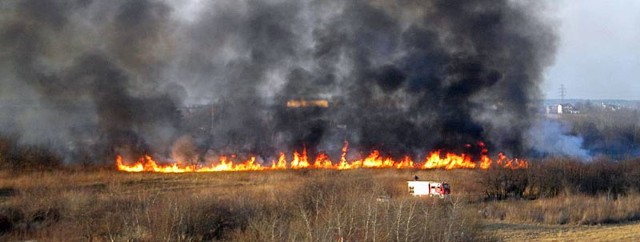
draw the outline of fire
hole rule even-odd
[[[270,165],[266,165],[256,162],[256,157],[252,156],[243,161],[237,161],[234,156],[221,156],[218,160],[207,165],[199,164],[186,164],[179,162],[168,164],[160,164],[150,156],[146,155],[132,164],[127,164],[119,154],[116,158],[116,166],[119,171],[130,172],[149,172],[172,173],[200,172],[235,171],[255,171],[301,169],[322,169],[345,170],[364,168],[424,169],[489,169],[493,167],[498,167],[512,169],[519,169],[528,168],[527,161],[519,159],[510,159],[502,153],[498,154],[496,160],[489,157],[487,150],[483,148],[480,158],[474,162],[472,155],[437,151],[431,152],[420,162],[414,162],[411,157],[405,156],[401,159],[395,160],[391,157],[383,155],[377,150],[372,151],[362,159],[347,160],[348,144],[345,140],[339,162],[333,162],[326,153],[318,153],[311,163],[305,147],[301,153],[294,151],[289,160],[282,151],[276,160],[271,161]]]
[[[294,108],[311,107],[315,107],[328,108],[329,106],[329,101],[325,99],[307,100],[299,99],[301,100],[291,100],[287,101],[286,106],[289,108]]]

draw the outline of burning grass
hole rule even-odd
[[[277,158],[266,164],[257,161],[256,156],[250,156],[244,161],[239,161],[236,155],[222,156],[216,161],[210,160],[203,163],[195,164],[178,160],[163,165],[148,154],[134,162],[126,162],[121,155],[117,155],[115,162],[118,170],[128,172],[149,172],[172,173],[202,172],[237,171],[246,171],[314,169],[339,170],[349,170],[363,168],[426,169],[488,169],[496,167],[512,169],[523,169],[528,167],[528,162],[520,159],[510,159],[500,152],[493,160],[488,154],[488,150],[484,147],[484,143],[479,142],[478,146],[483,150],[481,154],[475,161],[473,155],[463,153],[459,154],[439,151],[431,152],[419,162],[414,162],[412,158],[407,155],[400,159],[395,159],[390,156],[384,156],[379,150],[374,150],[362,158],[347,160],[349,142],[345,142],[338,162],[332,161],[327,153],[319,152],[313,160],[307,153],[306,147],[302,152],[294,151],[292,155],[288,156],[281,152]]]

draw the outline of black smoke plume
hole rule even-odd
[[[482,0],[369,1],[321,0],[156,1],[152,0],[93,1],[89,0],[10,0],[0,3],[0,133],[17,134],[24,143],[46,143],[72,160],[85,156],[96,161],[109,160],[117,153],[135,156],[145,153],[168,155],[175,140],[193,139],[199,151],[254,153],[272,155],[278,150],[300,149],[338,151],[344,140],[349,140],[352,146],[364,150],[378,148],[394,153],[418,153],[435,149],[458,151],[482,141],[494,150],[501,150],[513,155],[525,155],[524,137],[532,122],[543,68],[551,63],[555,47],[555,35],[544,17],[544,6],[536,1]],[[327,99],[330,107],[289,108],[285,105],[287,100]]]

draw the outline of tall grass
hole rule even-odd
[[[524,200],[491,202],[483,204],[480,213],[486,218],[511,222],[524,222],[554,224],[577,224],[586,225],[618,223],[630,221],[640,220],[640,194],[635,193],[611,199],[612,197],[604,195],[595,196],[579,195],[561,196],[530,201]]]
[[[243,241],[471,241],[477,238],[481,222],[475,209],[460,198],[449,200],[412,198],[406,193],[405,172],[361,170],[344,172],[330,171],[295,171],[259,173],[172,174],[124,174],[112,172],[73,173],[67,172],[32,173],[0,179],[0,186],[15,190],[0,198],[0,231],[2,240],[91,241],[209,241],[220,240]],[[378,199],[381,195],[390,199]]]

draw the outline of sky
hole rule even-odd
[[[543,93],[547,99],[555,99],[560,98],[560,88],[563,84],[566,90],[565,98],[590,99],[617,99],[640,100],[640,0],[561,0],[551,1],[550,12],[557,25],[559,38],[555,63],[545,71],[545,79],[541,87]]]

